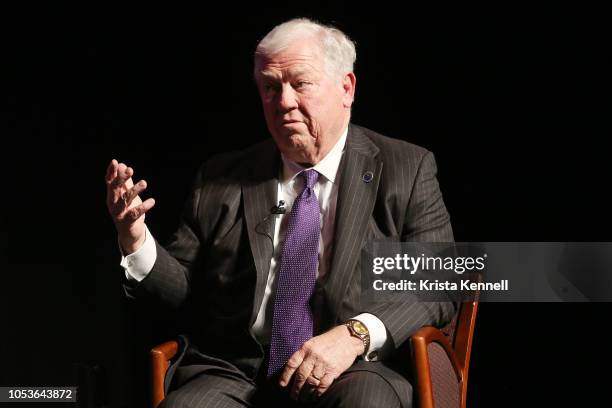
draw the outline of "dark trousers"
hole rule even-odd
[[[209,370],[194,378],[169,394],[159,408],[250,407],[301,407],[316,408],[349,407],[353,408],[368,407],[410,408],[412,404],[412,387],[406,379],[404,395],[398,395],[392,386],[379,374],[368,370],[368,364],[382,364],[357,360],[353,366],[339,377],[322,396],[315,400],[300,402],[293,401],[289,396],[290,385],[286,388],[278,387],[278,379],[266,379],[267,365],[265,361],[255,381],[247,380],[245,376],[237,375],[224,371]]]

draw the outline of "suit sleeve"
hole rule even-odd
[[[417,171],[404,220],[404,232],[400,240],[407,242],[454,242],[453,234],[449,216],[445,206],[436,176],[437,169],[434,157],[431,152],[426,152],[422,158]],[[413,293],[407,293],[404,301],[399,303],[382,303],[375,306],[369,312],[377,316],[384,324],[393,343],[393,348],[397,348],[421,327],[428,325],[442,327],[451,321],[456,311],[456,306],[449,297],[449,302],[425,302],[420,300]]]
[[[157,256],[153,268],[141,282],[129,281],[124,283],[125,292],[128,298],[135,299],[147,299],[173,310],[178,309],[186,299],[190,291],[191,272],[198,259],[201,243],[201,232],[199,226],[199,205],[203,182],[204,166],[198,172],[196,180],[181,216],[178,229],[173,235],[169,243],[165,248],[155,240],[155,244]]]

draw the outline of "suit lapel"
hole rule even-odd
[[[333,319],[329,322],[334,325],[342,306],[342,302],[349,284],[354,277],[355,269],[359,257],[363,239],[375,204],[383,163],[375,157],[379,150],[363,133],[359,128],[350,125],[346,148],[340,167],[340,181],[336,214],[335,239],[334,243],[335,247],[329,279],[324,285],[326,302],[331,309]],[[371,181],[366,182],[371,171]]]
[[[256,270],[256,283],[253,308],[251,318],[251,324],[254,322],[262,300],[268,277],[270,263],[273,253],[273,236],[276,216],[271,215],[270,210],[276,203],[278,184],[278,177],[280,157],[271,140],[264,152],[256,156],[250,169],[250,173],[242,184],[243,202],[249,241]]]

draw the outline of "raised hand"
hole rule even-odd
[[[113,220],[119,236],[119,242],[125,255],[135,252],[141,246],[145,239],[145,213],[155,205],[155,201],[152,197],[143,202],[139,196],[147,187],[146,181],[142,180],[134,184],[132,178],[134,170],[125,164],[113,159],[109,165],[106,172],[107,198],[106,202],[108,210]]]

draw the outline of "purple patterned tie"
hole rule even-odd
[[[294,202],[287,224],[286,234],[283,246],[277,281],[274,304],[268,376],[279,374],[284,365],[292,354],[313,336],[313,315],[309,302],[314,292],[318,262],[318,253],[320,234],[320,209],[318,200],[314,191],[314,186],[320,174],[313,169],[304,171],[300,174],[304,179],[304,189]]]

